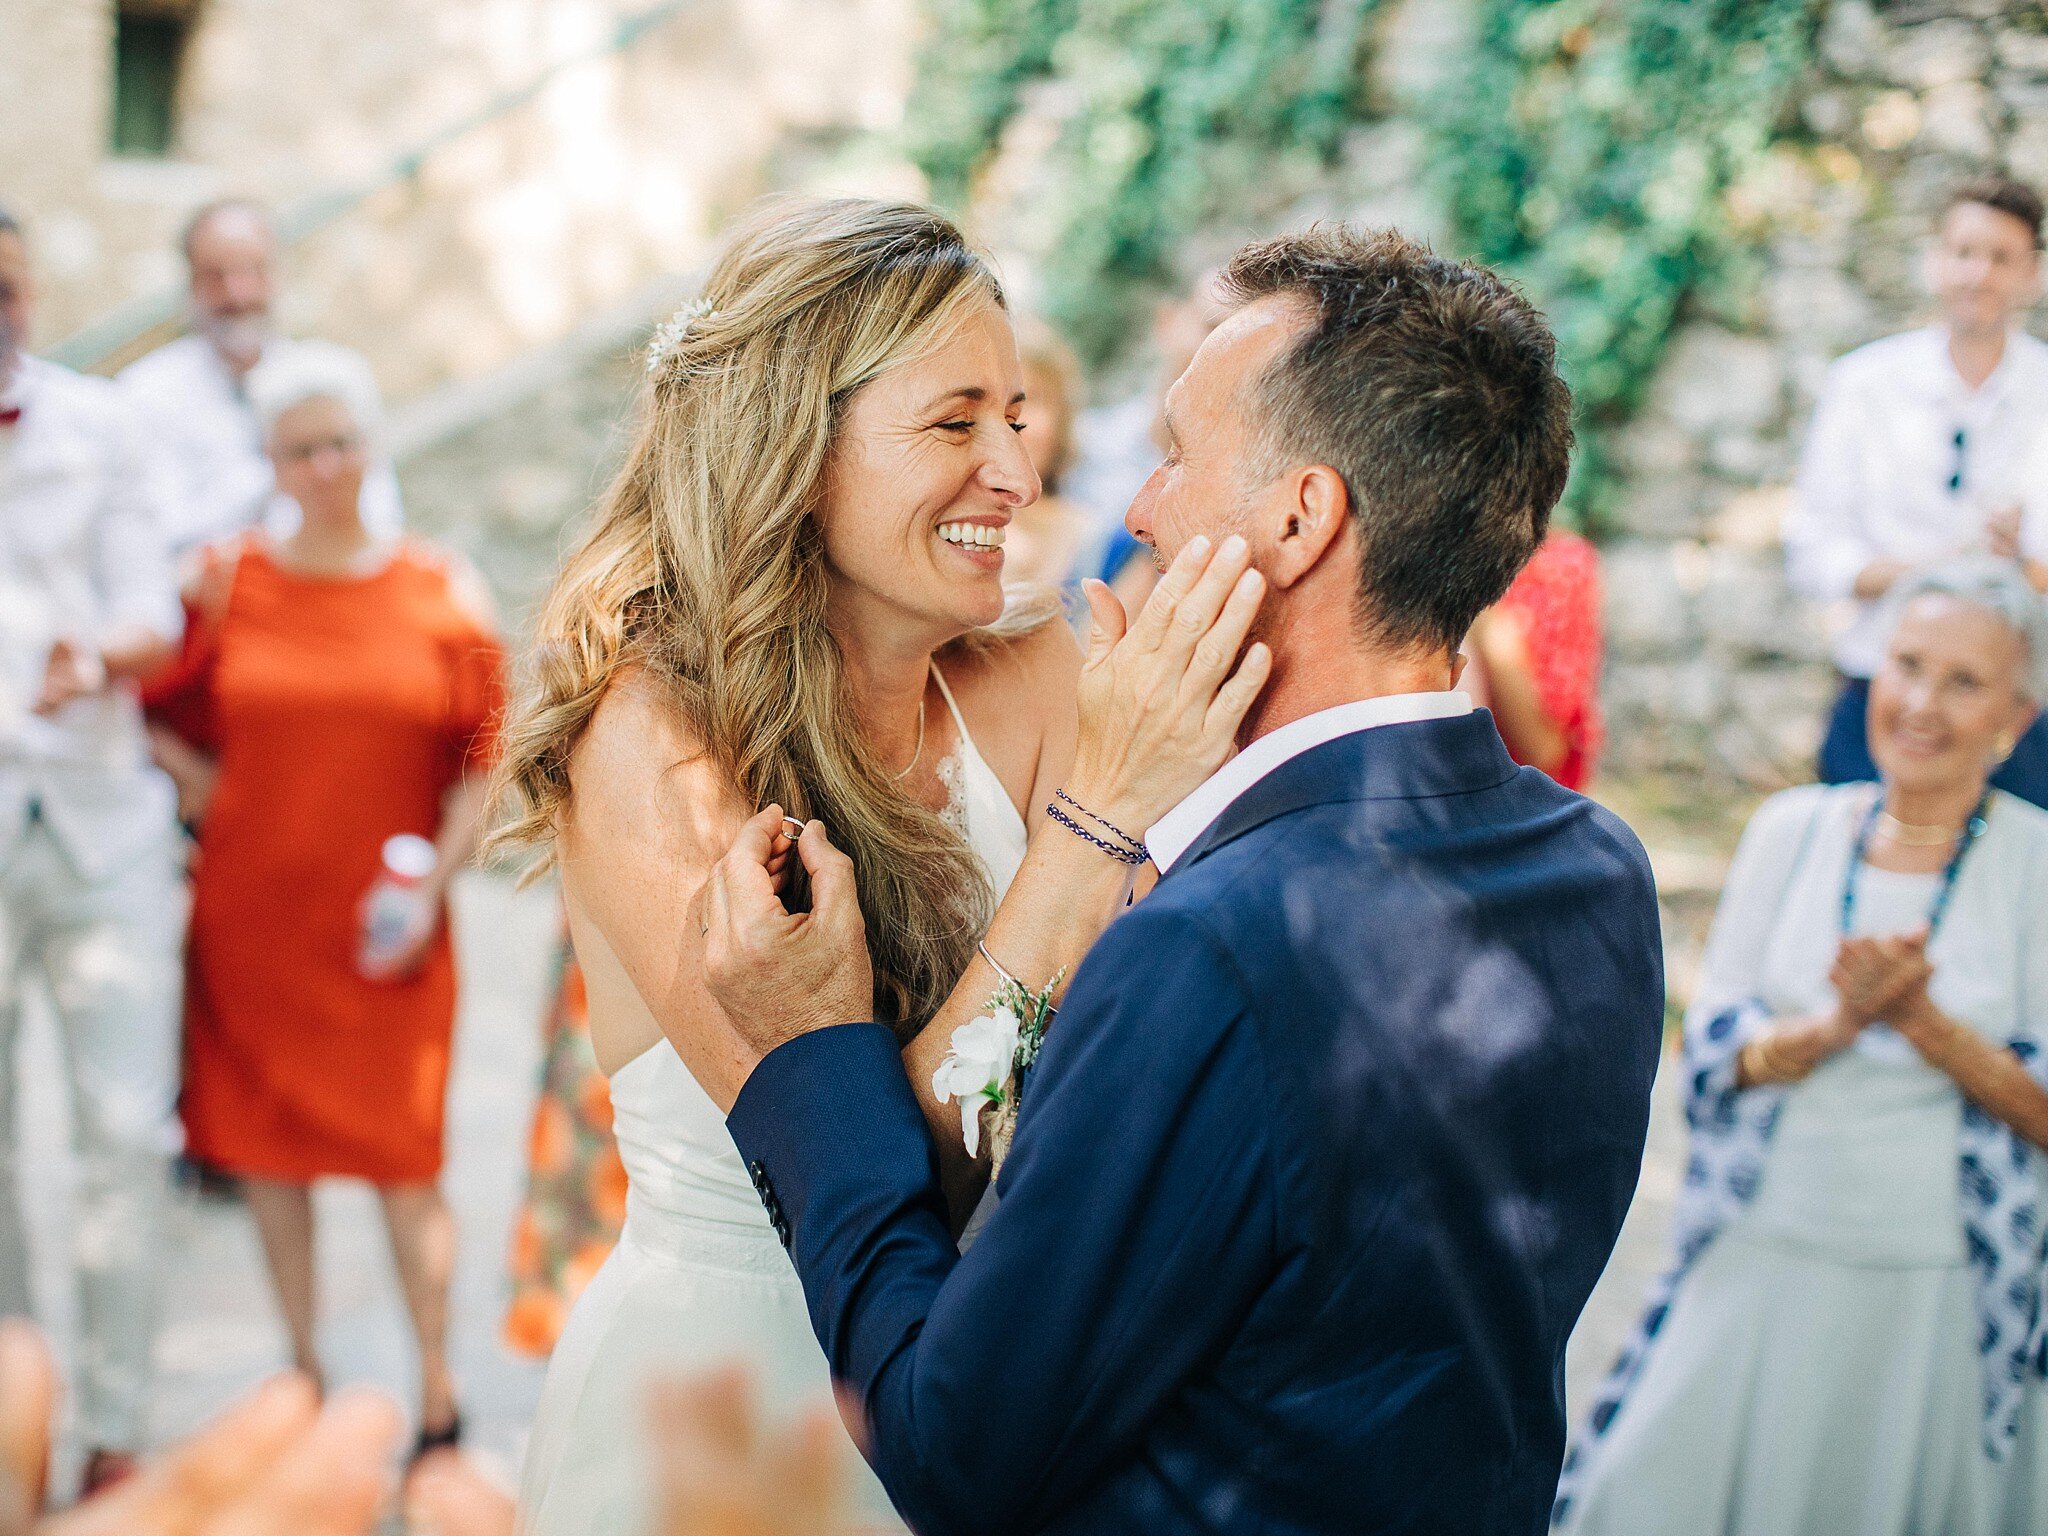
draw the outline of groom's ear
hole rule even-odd
[[[1260,562],[1262,572],[1273,586],[1284,589],[1294,586],[1346,542],[1344,535],[1350,520],[1350,495],[1342,476],[1325,464],[1303,466],[1275,480],[1259,513],[1267,535],[1265,557]]]

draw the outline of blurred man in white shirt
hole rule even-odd
[[[300,345],[273,332],[277,243],[266,211],[252,203],[235,199],[203,207],[187,225],[182,245],[188,268],[191,334],[169,343],[123,370],[119,381],[141,414],[154,443],[168,538],[174,558],[261,524],[282,537],[296,527],[296,507],[275,492],[271,467],[243,383],[257,363]],[[396,475],[388,463],[375,467],[364,487],[364,517],[375,533],[395,536],[403,522]]]
[[[32,978],[42,981],[63,1034],[79,1166],[75,1200],[80,1319],[77,1400],[92,1487],[129,1470],[143,1433],[169,1162],[175,1152],[183,896],[171,785],[150,762],[133,681],[170,659],[181,629],[180,609],[133,414],[116,386],[24,354],[33,297],[27,245],[18,222],[0,212],[0,1314],[29,1312],[28,1263],[18,1192],[16,1045],[24,995]]]
[[[1848,610],[1834,650],[1843,685],[1821,751],[1820,776],[1829,783],[1876,778],[1866,739],[1868,680],[1883,656],[1883,597],[1902,576],[1970,550],[1987,550],[2020,563],[2038,590],[2048,589],[2048,505],[2023,514],[2031,480],[2048,449],[2048,345],[2023,332],[2019,322],[2040,293],[2043,204],[2031,189],[1999,178],[1959,186],[1949,201],[1927,259],[1927,278],[1939,310],[1936,324],[1869,344],[1839,359],[1827,374],[1803,457],[1786,539],[1791,583],[1804,595]],[[2019,741],[1992,783],[2039,804],[2048,804],[2048,721],[2041,721]]]

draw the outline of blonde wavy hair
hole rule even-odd
[[[923,207],[861,199],[772,198],[734,231],[709,276],[699,314],[659,338],[636,442],[552,588],[504,731],[493,791],[507,818],[492,844],[537,849],[544,868],[570,790],[569,758],[614,678],[638,666],[664,686],[699,744],[746,803],[822,820],[855,864],[874,969],[876,1017],[907,1033],[928,1020],[967,966],[993,906],[986,875],[961,838],[907,793],[867,746],[826,620],[828,575],[818,514],[832,443],[848,399],[866,382],[938,344],[977,302],[1005,303],[993,271],[950,222]],[[1050,606],[1033,602],[1006,613],[995,639],[1034,627]]]

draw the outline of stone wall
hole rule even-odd
[[[440,400],[443,420],[423,430],[401,417],[395,425],[416,435],[412,445],[401,443],[400,479],[412,526],[469,556],[487,576],[513,634],[524,634],[569,539],[620,463],[633,424],[644,374],[638,326],[628,332],[565,342],[553,355],[526,364],[510,379],[450,392]],[[464,400],[473,391],[485,398]]]
[[[200,0],[181,74],[177,141],[169,160],[114,158],[107,153],[113,18],[112,0],[0,0],[0,196],[30,218],[45,292],[36,344],[46,346],[131,299],[174,287],[180,274],[172,237],[191,207],[226,192],[259,196],[279,206],[378,180],[394,160],[456,124],[484,120],[426,154],[413,178],[385,189],[291,252],[286,324],[363,347],[395,399],[487,372],[552,341],[660,275],[692,266],[724,215],[779,179],[774,161],[789,143],[848,137],[895,122],[907,84],[913,0],[701,0],[680,5],[620,53],[605,49],[619,23],[657,9],[654,0]],[[580,59],[509,110],[492,109],[561,64]]]

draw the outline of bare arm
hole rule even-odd
[[[141,627],[126,627],[113,632],[103,643],[96,645],[70,638],[59,639],[51,648],[35,708],[38,713],[50,714],[76,699],[97,694],[115,683],[140,678],[156,672],[176,658],[176,648],[169,636]]]
[[[1528,637],[1523,621],[1512,611],[1497,606],[1486,611],[1473,626],[1469,642],[1481,662],[1488,696],[1487,702],[1504,737],[1520,761],[1548,773],[1556,772],[1570,752],[1570,738],[1544,707],[1529,654]]]
[[[1964,1095],[2036,1148],[2048,1150],[2048,1094],[2014,1053],[1998,1047],[1933,1004],[1922,989],[1906,1006],[1894,1011],[1889,1020],[1929,1064],[1952,1079]]]
[[[658,1028],[699,1083],[717,1100],[719,1083],[743,1073],[737,1037],[704,986],[700,906],[704,882],[752,810],[741,803],[693,738],[661,686],[641,674],[626,674],[613,682],[570,758],[572,794],[557,831],[556,854],[574,913],[596,931]],[[658,1037],[612,1041],[616,1056],[629,1056]]]
[[[172,781],[176,790],[180,820],[195,826],[202,822],[218,777],[218,760],[163,725],[152,725],[147,729],[152,758]]]
[[[444,799],[442,818],[435,837],[436,863],[427,883],[430,889],[444,892],[458,872],[468,864],[475,853],[484,829],[487,794],[487,776],[469,772],[451,788]]]
[[[1773,1021],[1769,1031],[1745,1045],[1737,1058],[1736,1085],[1741,1090],[1801,1081],[1825,1061],[1852,1045],[1863,1026],[1840,1006],[1833,1013]]]
[[[702,894],[711,868],[730,846],[751,812],[722,780],[653,683],[633,677],[614,684],[571,760],[573,795],[559,834],[557,854],[578,907],[613,954],[660,1030],[714,1101],[728,1106],[754,1062],[703,981]],[[1068,834],[1071,849],[1043,836],[1036,838],[992,932],[991,949],[1036,985],[1083,953],[1120,905],[1130,870]],[[949,1179],[969,1209],[987,1175],[964,1155],[956,1110],[937,1104],[929,1082],[955,1025],[978,1012],[996,983],[993,973],[977,960],[933,1023],[906,1050],[906,1068],[943,1150]],[[1014,962],[998,948],[1008,934],[1016,939]],[[1059,760],[1071,759],[1070,741]]]

